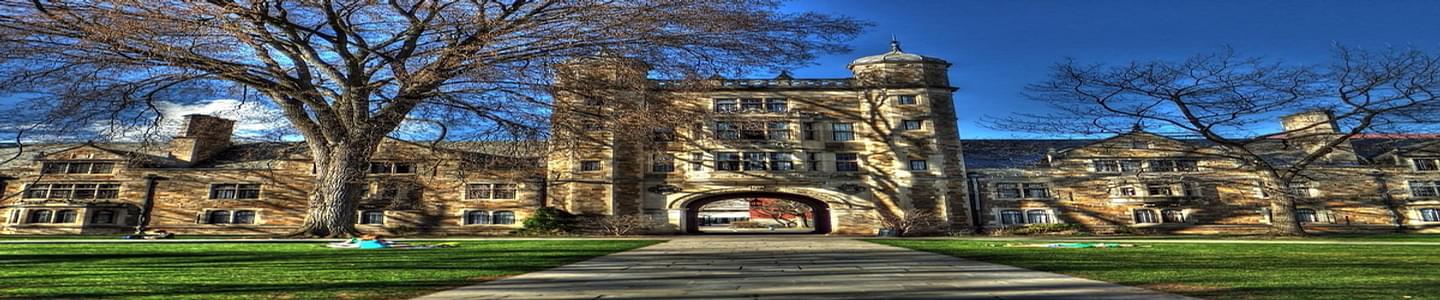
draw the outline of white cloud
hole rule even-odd
[[[217,99],[191,103],[177,103],[167,102],[157,105],[163,116],[162,131],[171,134],[176,133],[183,124],[185,115],[197,114],[208,115],[229,119],[236,120],[235,131],[236,136],[256,136],[273,135],[277,133],[288,133],[292,127],[287,120],[283,118],[281,111],[262,102],[251,101],[247,102],[234,99]]]

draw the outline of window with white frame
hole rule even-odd
[[[115,163],[107,162],[46,162],[42,164],[41,172],[44,174],[109,174],[113,172]]]
[[[384,211],[380,210],[368,210],[364,211],[361,211],[358,219],[358,223],[364,225],[381,225],[385,224],[386,216]]]
[[[832,141],[851,141],[855,139],[854,132],[854,128],[852,123],[832,123]]]
[[[1118,195],[1123,196],[1138,196],[1138,193],[1136,188],[1132,186],[1122,186],[1124,187],[1120,187],[1116,190],[1118,191]]]
[[[1019,183],[995,183],[996,194],[996,198],[1003,199],[1017,199],[1022,198],[1022,192],[1021,187]]]
[[[78,211],[71,209],[63,209],[55,211],[55,216],[53,222],[59,224],[65,224],[76,223],[78,216]]]
[[[1423,222],[1440,222],[1440,209],[1434,208],[1421,208],[1419,210],[1420,220]]]
[[[1175,196],[1174,188],[1171,184],[1155,183],[1145,184],[1147,196]]]
[[[260,198],[261,188],[261,184],[239,183],[220,183],[220,184],[211,184],[210,199],[225,200],[252,200]]]
[[[257,212],[253,210],[210,210],[205,213],[203,222],[206,224],[213,224],[218,225],[231,224],[244,225],[255,224],[257,217]]]
[[[119,195],[120,185],[117,183],[42,183],[27,185],[22,195],[23,198],[32,199],[116,199]]]
[[[794,156],[792,153],[782,152],[771,152],[769,155],[769,165],[771,170],[778,171],[790,171],[794,170]]]
[[[1138,160],[1107,160],[1094,160],[1093,165],[1094,171],[1098,173],[1131,173],[1140,171],[1142,166],[1142,162]]]
[[[1020,210],[1003,210],[999,212],[1000,220],[1001,225],[1015,225],[1024,224],[1024,216]]]
[[[928,170],[928,161],[924,160],[910,160],[908,163],[908,169],[912,171],[923,171]]]
[[[921,130],[923,127],[923,120],[902,120],[900,130],[906,131]]]
[[[491,219],[490,215],[487,211],[479,210],[471,210],[465,212],[463,219],[464,225],[486,225],[491,223]]]
[[[1413,180],[1408,182],[1412,197],[1440,197],[1440,181],[1427,181]]]
[[[1411,159],[1413,167],[1416,171],[1423,172],[1433,172],[1440,171],[1440,158],[1414,158]]]
[[[1019,198],[1034,199],[1049,198],[1050,196],[1048,185],[1043,183],[1001,182],[996,184],[996,192],[997,198],[1004,199],[1021,199]]]
[[[703,171],[704,169],[703,165],[704,157],[704,153],[691,153],[690,161],[691,171]]]
[[[787,99],[783,98],[769,98],[765,100],[765,111],[772,113],[783,113],[787,111],[788,107]]]
[[[1161,222],[1157,215],[1155,211],[1151,209],[1133,209],[1134,219],[1135,224],[1157,224]]]
[[[743,166],[745,171],[750,171],[767,170],[767,162],[768,154],[765,152],[745,152],[743,156],[744,162]]]
[[[1050,219],[1049,213],[1045,210],[1035,209],[1027,210],[1025,214],[1026,216],[1026,222],[1029,224],[1045,224],[1052,223]]]
[[[470,200],[501,199],[514,199],[517,197],[518,189],[517,185],[512,183],[471,183],[466,185],[465,195],[465,199]]]
[[[897,104],[902,105],[914,105],[918,103],[916,95],[897,95]]]
[[[492,214],[492,224],[499,225],[506,225],[515,224],[516,220],[515,212],[510,211],[497,211]]]
[[[580,171],[587,172],[600,171],[602,167],[601,162],[597,160],[587,160],[580,162]]]
[[[1184,223],[1186,218],[1183,210],[1177,209],[1162,209],[1160,213],[1163,223]]]
[[[52,210],[44,209],[33,209],[28,211],[25,223],[36,224],[51,223],[53,219],[54,212]]]

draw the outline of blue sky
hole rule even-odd
[[[1242,55],[1276,58],[1295,63],[1326,63],[1335,44],[1364,48],[1415,47],[1430,50],[1440,49],[1440,1],[1269,1],[1249,0],[1179,1],[1173,0],[1123,1],[1001,0],[981,1],[893,1],[817,0],[787,2],[785,10],[812,11],[853,16],[876,24],[852,43],[853,53],[821,57],[815,66],[794,70],[796,77],[848,77],[845,65],[854,58],[885,52],[892,34],[900,40],[905,51],[943,58],[951,62],[950,76],[952,84],[960,88],[955,97],[962,138],[1005,138],[1025,135],[984,129],[976,120],[982,116],[1001,116],[1016,111],[1044,109],[1020,95],[1024,85],[1044,79],[1050,65],[1069,57],[1086,62],[1124,62],[1135,60],[1183,58],[1197,53],[1216,52],[1229,45]]]

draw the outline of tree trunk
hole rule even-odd
[[[360,235],[356,228],[359,199],[365,191],[364,179],[368,171],[370,151],[363,151],[373,147],[358,149],[337,146],[329,155],[316,155],[317,172],[315,186],[310,197],[306,218],[300,229],[290,235],[322,238],[349,237]]]
[[[1271,223],[1271,234],[1285,236],[1302,236],[1306,235],[1305,230],[1295,215],[1294,195],[1291,195],[1288,187],[1288,183],[1280,178],[1272,177],[1265,181],[1263,188],[1267,190],[1270,196],[1270,203],[1269,203]]]

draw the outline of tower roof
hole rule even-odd
[[[892,38],[890,45],[890,51],[882,54],[863,57],[852,61],[848,66],[853,67],[859,65],[882,63],[921,63],[950,64],[946,61],[938,58],[915,54],[911,53],[903,52],[898,41]]]

